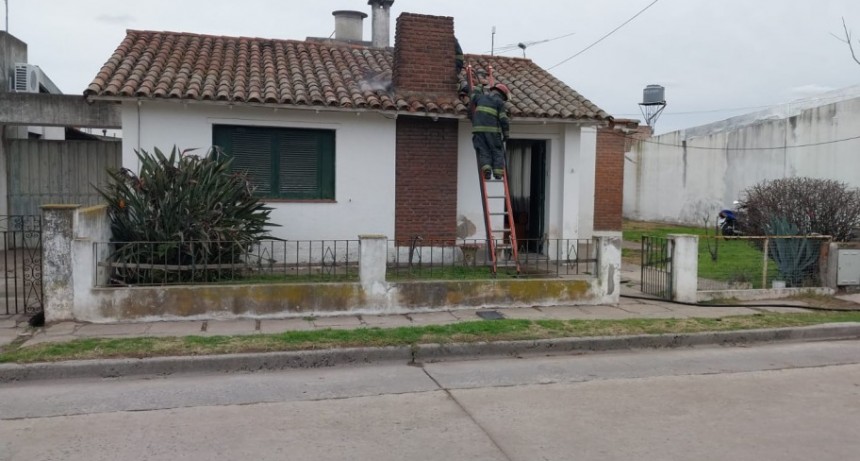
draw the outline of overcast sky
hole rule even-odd
[[[698,125],[860,83],[860,66],[852,60],[848,48],[830,34],[842,34],[842,16],[860,38],[860,0],[659,0],[638,17],[588,51],[552,69],[552,73],[615,117],[638,118],[643,88],[650,83],[665,86],[668,106],[657,123],[658,133]],[[164,30],[222,35],[290,39],[330,35],[335,27],[331,11],[345,9],[371,12],[366,0],[148,0],[144,2],[117,0],[9,0],[9,32],[28,44],[29,62],[40,66],[65,94],[81,94],[124,37],[125,29]],[[574,33],[564,38],[527,47],[527,57],[547,69],[576,54],[651,4],[654,0],[547,0],[478,2],[473,0],[395,0],[392,10],[392,43],[395,17],[404,11],[454,17],[457,36],[467,53],[489,53],[492,27],[496,27],[495,44],[499,48],[521,42],[530,43]],[[370,39],[370,19],[365,21],[365,39]],[[518,47],[504,55],[523,56]],[[855,48],[860,54],[860,44],[855,37]]]

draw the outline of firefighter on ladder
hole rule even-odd
[[[485,179],[495,178],[500,180],[503,176],[505,165],[505,143],[509,137],[510,125],[505,103],[509,100],[510,92],[506,85],[499,83],[488,84],[489,88],[485,93],[483,82],[476,86],[472,86],[472,79],[471,74],[466,89],[470,99],[473,142],[481,172]],[[466,70],[471,73],[471,65]]]
[[[489,69],[489,74],[473,71],[472,66],[465,63],[465,57],[459,43],[455,37],[455,72],[459,78],[464,66],[466,70],[466,80],[461,80],[458,91],[461,100],[469,106],[469,116],[473,125],[473,145],[476,152],[481,173],[486,180],[494,176],[497,179],[501,179],[504,173],[505,165],[505,143],[509,136],[509,121],[505,103],[509,100],[510,92],[506,85],[494,82],[491,65]],[[478,83],[474,82],[476,72],[478,76]]]

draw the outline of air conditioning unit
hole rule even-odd
[[[17,63],[15,67],[14,89],[16,92],[31,93],[39,93],[42,76],[42,72],[37,66],[24,63]]]

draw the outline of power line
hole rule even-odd
[[[729,147],[718,147],[698,146],[677,144],[665,143],[648,139],[637,138],[633,136],[613,131],[613,135],[634,141],[662,146],[693,150],[730,151],[758,151],[779,150],[800,148],[813,147],[825,145],[834,144],[860,139],[860,135],[851,137],[828,141],[813,143],[790,145],[767,147],[733,148]]]
[[[546,69],[551,70],[556,67],[569,61],[580,55],[591,48],[610,36],[627,24],[643,13],[648,9],[660,0],[655,0],[645,7],[630,18],[614,29],[580,51],[575,54],[556,64]]]

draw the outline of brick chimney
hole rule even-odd
[[[398,18],[396,24],[394,55],[393,86],[399,92],[409,93],[434,94],[452,93],[456,91],[457,78],[455,74],[455,43],[453,18],[406,13],[402,13]]]

